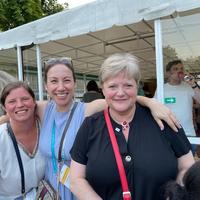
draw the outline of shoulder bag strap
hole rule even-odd
[[[66,134],[71,121],[73,116],[73,114],[77,106],[78,102],[75,102],[71,111],[68,119],[63,132],[62,135],[62,137],[60,143],[58,154],[58,162],[59,164],[62,160],[62,154],[61,156],[62,152],[62,149],[65,137]]]
[[[114,152],[116,160],[119,173],[122,187],[123,193],[123,199],[126,200],[131,200],[131,194],[129,190],[126,176],[124,167],[119,150],[119,149],[116,138],[112,125],[110,119],[108,111],[108,108],[104,110],[104,115],[110,138]]]
[[[9,132],[14,146],[17,157],[20,170],[21,176],[21,191],[22,195],[25,194],[25,179],[23,165],[21,157],[18,146],[15,136],[11,127],[10,123],[8,121],[7,126],[8,132]]]

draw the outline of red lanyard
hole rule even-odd
[[[106,122],[109,134],[111,141],[115,156],[119,173],[122,187],[123,193],[123,200],[131,200],[131,194],[129,190],[126,176],[125,171],[121,157],[119,150],[119,149],[115,135],[110,119],[108,112],[108,108],[104,110],[104,115]]]

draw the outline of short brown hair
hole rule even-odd
[[[5,106],[5,101],[7,97],[10,93],[13,90],[19,88],[23,88],[30,94],[34,101],[35,99],[35,95],[33,91],[29,86],[27,83],[20,81],[15,81],[17,82],[12,82],[7,84],[4,88],[1,93],[0,101],[2,106]]]
[[[182,64],[182,61],[180,60],[172,60],[174,61],[170,61],[166,66],[166,71],[170,71],[172,67],[173,66],[178,64]]]

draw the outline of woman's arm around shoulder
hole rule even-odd
[[[45,109],[47,105],[48,101],[37,101],[36,114],[39,118],[41,122],[42,122],[45,110]]]
[[[151,111],[151,113],[155,121],[156,121],[162,131],[164,128],[164,126],[162,120],[166,122],[175,132],[178,132],[178,129],[176,128],[181,128],[179,121],[176,118],[172,111],[167,107],[155,99],[154,98],[150,98],[142,96],[137,96],[137,102],[143,106],[144,106],[148,107]]]
[[[72,159],[70,169],[70,189],[75,196],[80,200],[102,200],[102,198],[96,193],[88,182],[85,177],[86,171],[86,166],[77,162]]]
[[[151,113],[157,123],[161,129],[162,131],[164,128],[164,126],[161,120],[164,120],[173,130],[177,132],[177,127],[180,128],[181,128],[179,123],[172,111],[164,105],[156,100],[152,98],[148,98],[143,96],[137,96],[137,102],[142,105],[148,107],[151,111]],[[84,117],[89,116],[97,112],[104,110],[107,106],[107,104],[105,100],[103,99],[99,99],[86,104],[85,115],[86,116]]]
[[[89,103],[85,103],[86,105],[85,113],[85,117],[89,116],[97,112],[103,111],[107,106],[107,104],[105,100],[103,99],[99,99],[95,100]]]

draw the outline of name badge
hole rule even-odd
[[[66,164],[64,164],[61,169],[60,174],[60,182],[68,188],[69,188],[70,184],[69,174],[70,170],[70,166],[69,168]]]

